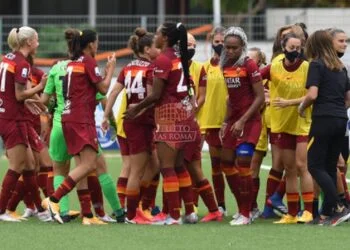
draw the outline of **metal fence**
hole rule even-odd
[[[28,25],[34,28],[38,31],[40,40],[40,46],[38,52],[38,57],[58,57],[66,54],[66,46],[63,37],[63,32],[66,28],[71,27],[82,29],[89,27],[89,16],[35,16],[33,15],[28,17]],[[147,28],[150,32],[155,32],[159,22],[158,16],[139,16],[123,15],[121,16],[97,16],[95,29],[98,31],[100,43],[99,48],[100,51],[108,51],[126,47],[127,41],[129,37],[135,28],[141,26]],[[222,16],[222,25],[225,26],[239,25],[244,28],[247,32],[248,37],[252,40],[265,40],[265,15],[255,16],[232,15]],[[7,45],[7,36],[12,27],[22,27],[22,20],[21,16],[0,16],[0,32],[1,36],[0,43],[0,53],[6,53],[9,49]],[[166,16],[164,20],[184,23],[188,29],[196,28],[203,25],[213,23],[213,19],[212,15],[204,15],[196,16],[192,15],[182,16]],[[200,34],[196,39],[206,39],[206,34]]]

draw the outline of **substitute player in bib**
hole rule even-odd
[[[221,213],[226,211],[225,198],[225,183],[223,173],[220,165],[221,159],[220,160],[222,146],[219,134],[220,129],[224,121],[226,110],[227,90],[223,75],[219,65],[219,60],[223,47],[225,27],[215,27],[210,34],[210,40],[213,53],[211,58],[203,64],[206,75],[206,92],[205,101],[202,107],[197,114],[197,119],[200,126],[201,132],[205,140],[209,146],[209,151],[212,170],[212,179],[215,196]]]
[[[3,140],[9,162],[9,169],[5,175],[2,184],[2,188],[0,196],[0,221],[7,221],[18,222],[19,220],[11,217],[6,212],[6,208],[20,176],[22,173],[24,184],[25,191],[31,193],[31,197],[38,211],[38,216],[48,218],[48,213],[41,205],[41,200],[36,178],[33,153],[28,140],[28,129],[24,117],[25,108],[24,101],[43,89],[46,81],[46,76],[35,88],[27,89],[27,83],[30,75],[31,67],[27,60],[28,56],[35,54],[39,44],[37,32],[32,28],[24,26],[20,28],[13,28],[8,35],[8,44],[12,52],[3,57],[0,67],[0,98],[1,102],[0,117],[0,134]]]
[[[263,73],[264,77],[270,80],[271,123],[271,132],[277,135],[276,144],[281,151],[282,162],[285,168],[286,187],[288,208],[288,214],[282,217],[280,221],[274,222],[281,224],[306,223],[312,220],[313,182],[310,174],[307,169],[306,158],[308,134],[311,122],[311,110],[307,111],[306,119],[299,117],[297,111],[297,107],[303,99],[305,94],[305,86],[308,68],[308,62],[303,60],[300,56],[302,45],[302,40],[292,33],[288,33],[282,40],[282,46],[285,55],[285,59],[275,60],[270,67],[265,67]],[[304,203],[304,211],[300,216],[296,216],[300,210],[299,206],[298,177],[300,177],[300,185],[302,196]]]
[[[86,177],[90,173],[96,169],[96,165],[98,146],[94,115],[96,104],[96,96],[97,92],[104,94],[107,92],[115,67],[115,56],[109,57],[105,70],[106,74],[105,78],[102,78],[94,58],[97,51],[98,43],[98,38],[96,32],[91,30],[82,30],[84,31],[74,33],[72,37],[72,45],[70,50],[72,54],[72,61],[67,64],[67,74],[64,79],[63,94],[65,98],[65,108],[62,114],[62,124],[63,132],[67,145],[68,153],[74,156],[77,165],[75,169],[70,172],[64,181],[52,195],[43,201],[43,206],[48,208],[53,216],[59,223],[63,223],[59,213],[59,200],[73,189],[77,183]],[[84,214],[84,217],[93,218],[92,214]],[[89,207],[86,211],[90,210],[90,204],[84,204]]]
[[[235,197],[239,208],[239,215],[230,222],[230,225],[246,225],[251,223],[250,216],[253,186],[250,166],[256,143],[258,142],[261,129],[261,122],[260,109],[264,102],[264,91],[261,76],[258,67],[254,61],[247,57],[247,37],[243,30],[239,27],[231,27],[225,32],[224,41],[224,49],[220,59],[220,64],[222,68],[229,95],[228,103],[229,107],[223,127],[223,138],[222,136],[223,147],[221,157],[221,165],[231,190]]]

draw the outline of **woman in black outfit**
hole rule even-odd
[[[325,196],[321,214],[317,224],[335,226],[344,221],[350,218],[350,211],[340,202],[337,191],[337,161],[341,150],[347,122],[346,106],[348,107],[350,103],[350,84],[343,64],[338,57],[336,51],[333,46],[331,34],[324,30],[319,30],[312,34],[306,44],[306,56],[311,59],[306,85],[308,92],[304,100],[299,107],[299,113],[302,117],[306,108],[313,104],[312,121],[309,137],[308,152],[308,167],[309,171],[324,193]]]

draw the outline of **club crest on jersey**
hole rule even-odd
[[[27,78],[28,76],[28,69],[27,68],[23,68],[21,74],[21,75],[23,78]]]
[[[101,74],[99,68],[96,66],[94,70],[95,70],[95,75],[97,76],[101,76]]]

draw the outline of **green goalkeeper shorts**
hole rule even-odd
[[[72,156],[68,154],[66,142],[63,133],[62,124],[54,121],[53,123],[53,127],[51,131],[50,137],[49,154],[52,160],[56,162],[64,162],[68,160],[71,160]],[[102,150],[99,144],[98,155],[99,157],[102,153]]]

